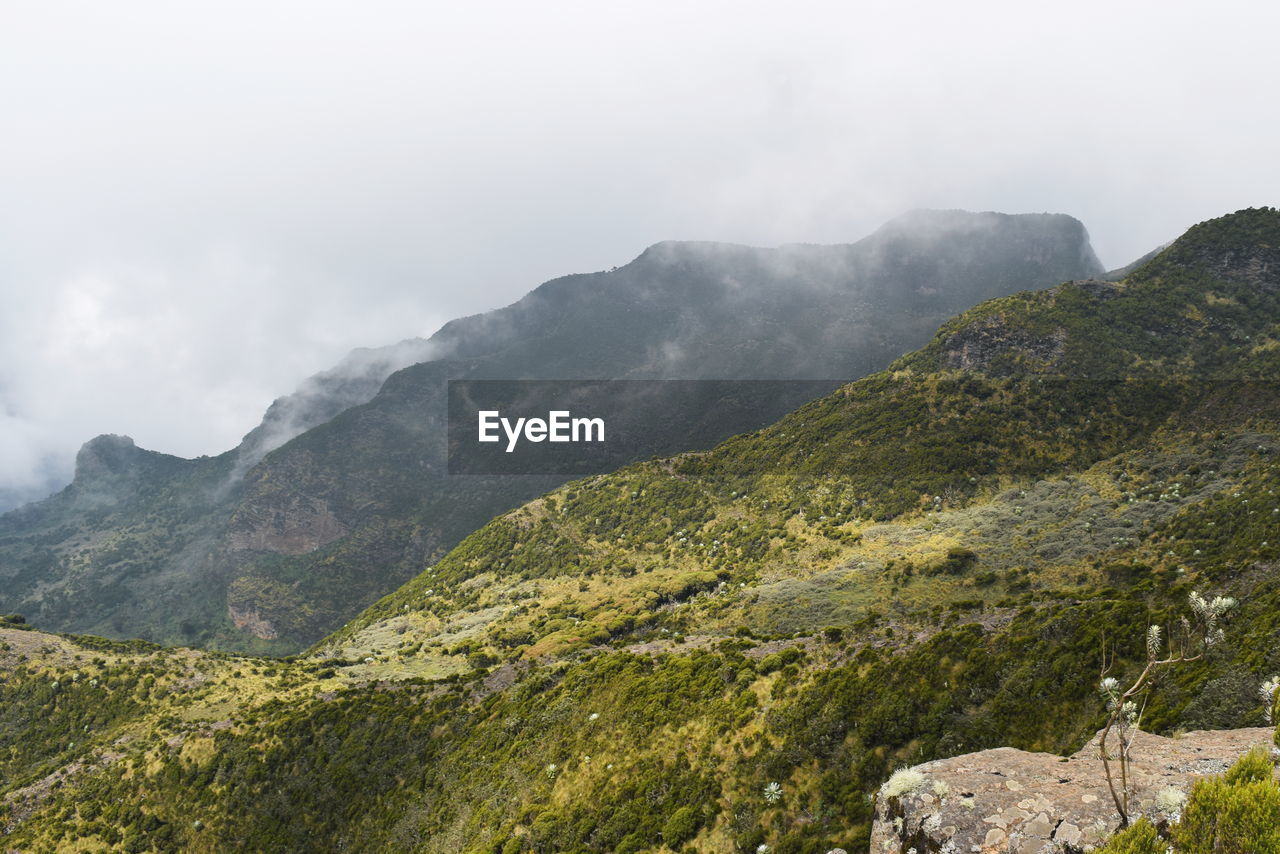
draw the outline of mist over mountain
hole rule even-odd
[[[868,852],[875,819],[890,850],[946,850],[942,803],[980,823],[981,838],[1064,850],[1104,844],[1122,821],[1093,795],[1089,824],[1071,825],[1042,783],[1106,792],[1096,748],[1040,778],[1011,763],[990,762],[998,802],[983,787],[950,789],[926,767],[902,786],[880,788],[897,769],[1003,745],[1052,755],[1080,752],[1108,717],[1100,670],[1126,684],[1146,676],[1153,650],[1206,595],[1224,606],[1220,640],[1143,695],[1142,729],[1160,733],[1252,726],[1254,742],[1273,734],[1280,606],[1280,211],[1259,207],[1199,224],[1120,282],[1089,278],[990,299],[942,324],[921,348],[760,428],[700,453],[646,461],[562,485],[493,519],[297,659],[283,660],[48,634],[7,616],[0,631],[0,839],[21,851],[74,840],[85,848],[498,852]],[[383,424],[438,378],[428,363],[394,374],[374,398],[270,453],[250,477],[289,474],[279,462],[327,461],[325,444]],[[194,476],[189,463],[141,451],[119,436],[89,442],[80,460],[85,489],[166,470],[170,484]],[[1230,827],[1274,833],[1275,771],[1263,751],[1257,783]],[[1225,762],[1194,759],[1157,771],[1161,785],[1225,771]],[[892,821],[907,796],[916,824]]]
[[[1103,278],[1112,281],[1119,281],[1125,278],[1152,260],[1171,245],[1171,243],[1164,243],[1124,266],[1108,271]]]
[[[246,435],[236,450],[238,467],[246,470],[268,453],[299,434],[328,420],[347,408],[366,402],[374,396],[384,380],[395,371],[431,357],[440,348],[422,339],[407,339],[395,344],[379,348],[363,348],[352,352],[332,368],[308,378],[296,391],[273,402],[264,415],[261,423]]]
[[[0,514],[28,503],[41,500],[62,488],[69,482],[73,475],[73,471],[64,471],[64,467],[51,457],[46,457],[40,465],[40,475],[33,481],[20,486],[0,486]]]
[[[237,463],[240,470],[246,470],[270,451],[302,432],[325,421],[347,408],[368,401],[388,375],[403,367],[428,358],[435,348],[422,339],[408,339],[386,347],[358,349],[350,353],[332,368],[308,378],[292,393],[274,401],[264,415],[261,423],[246,435],[237,449]],[[73,479],[75,468],[55,455],[47,455],[39,467],[40,476],[20,485],[0,485],[0,513],[43,499],[66,486]]]
[[[788,378],[842,381],[870,373],[925,340],[942,320],[985,298],[1102,273],[1082,224],[1068,216],[923,211],[900,217],[858,243],[835,246],[793,245],[772,249],[705,243],[662,242],[615,270],[550,280],[510,307],[449,323],[429,339],[357,354],[276,403],[240,446],[217,457],[184,460],[106,443],[125,466],[98,466],[103,449],[91,443],[71,486],[53,498],[0,518],[0,610],[24,611],[38,626],[170,642],[288,652],[310,643],[413,575],[489,518],[563,481],[556,478],[447,478],[444,473],[444,383],[449,378]],[[767,424],[808,398],[780,396],[771,407],[722,425],[711,440]]]

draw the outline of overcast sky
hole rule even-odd
[[[4,0],[0,16],[0,486],[29,482],[42,459],[64,462],[82,441],[101,432],[128,433],[145,447],[186,455],[221,452],[253,426],[268,402],[354,347],[428,334],[449,318],[506,304],[548,277],[621,265],[661,238],[713,239],[760,244],[852,241],[910,207],[1066,212],[1083,220],[1105,265],[1119,266],[1208,216],[1280,200],[1280,100],[1275,97],[1278,6],[1260,3],[723,2],[218,2]]]

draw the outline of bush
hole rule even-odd
[[[1114,835],[1105,846],[1098,850],[1097,854],[1165,854],[1168,846],[1160,837],[1152,824],[1144,818],[1129,828]]]
[[[924,775],[917,770],[910,768],[896,770],[884,785],[882,791],[886,798],[897,798],[923,789],[926,782]]]
[[[1193,786],[1181,820],[1171,828],[1172,847],[1160,837],[1155,828],[1145,818],[1114,836],[1097,854],[1165,854],[1168,850],[1178,854],[1280,854],[1280,787],[1273,778],[1272,764],[1266,751],[1259,747],[1243,757],[1224,775],[1200,780]]]
[[[1271,778],[1270,764],[1265,755],[1255,751],[1239,761],[1225,776],[1198,781],[1193,788],[1181,822],[1173,830],[1174,850],[1180,854],[1280,854],[1280,788]],[[1259,760],[1266,763],[1265,778],[1257,779]]]
[[[701,816],[696,809],[690,806],[684,806],[674,812],[664,825],[662,833],[664,842],[670,847],[674,849],[676,845],[694,836],[702,822]]]
[[[1271,782],[1273,774],[1273,766],[1267,751],[1259,747],[1252,750],[1240,759],[1226,772],[1225,781],[1228,785],[1235,786],[1249,783],[1264,782]]]

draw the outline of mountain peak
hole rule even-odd
[[[1050,233],[1088,245],[1089,239],[1085,225],[1075,217],[1060,213],[1028,213],[1014,214],[991,211],[978,212],[959,209],[940,209],[921,208],[910,210],[888,221],[873,233],[873,237],[887,237],[905,234],[921,240],[934,239],[941,234],[969,235],[989,231],[1015,231],[1022,230],[1039,234]]]
[[[129,470],[136,460],[139,452],[134,440],[128,436],[112,434],[102,434],[86,442],[77,453],[74,480],[80,482],[105,476],[122,474]]]
[[[1263,340],[1280,316],[1280,210],[1256,207],[1200,223],[1122,281],[1074,280],[1044,291],[1026,292],[986,302],[945,324],[928,347],[904,359],[902,364],[931,370],[956,369],[996,374],[1045,373],[1095,378],[1177,373],[1193,376],[1266,376],[1272,369],[1269,363],[1249,362],[1253,340]]]
[[[969,248],[972,253],[981,254],[996,250],[1039,263],[1052,257],[1062,260],[1060,281],[1079,277],[1082,271],[1086,277],[1101,276],[1105,270],[1093,249],[1087,229],[1081,221],[1067,214],[1055,213],[1032,213],[1012,214],[989,211],[975,212],[956,209],[915,209],[895,217],[867,238],[866,242],[882,247],[893,247],[895,251],[915,251],[918,246],[946,244]]]
[[[934,226],[951,227],[967,226],[974,227],[1019,221],[1042,224],[1047,223],[1072,224],[1082,228],[1083,224],[1077,219],[1067,214],[1046,212],[1016,214],[993,211],[972,211],[960,209],[915,208],[907,211],[887,221],[879,230],[883,231],[906,227]]]
[[[1134,279],[1147,279],[1164,274],[1173,265],[1197,269],[1218,279],[1241,284],[1257,289],[1274,291],[1280,288],[1280,211],[1272,206],[1245,209],[1220,217],[1202,222],[1189,229],[1151,262],[1135,272]]]
[[[1214,245],[1229,246],[1235,248],[1251,248],[1261,245],[1280,244],[1280,209],[1268,205],[1254,208],[1248,208],[1201,222],[1191,227],[1173,243],[1173,248],[1189,246]]]
[[[757,256],[770,250],[730,242],[683,240],[663,240],[649,246],[638,256],[626,266],[643,268],[654,267],[664,267],[692,263],[705,263],[711,261],[722,261],[727,258]]]

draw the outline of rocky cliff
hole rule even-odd
[[[1106,783],[1096,737],[1069,757],[999,748],[933,761],[897,772],[878,792],[871,841],[871,854],[1081,854],[1097,846],[1118,828],[1119,819]],[[1234,761],[1255,746],[1272,744],[1272,728],[1248,728],[1235,730],[1191,732],[1173,739],[1139,732],[1133,746],[1134,793],[1139,812],[1157,822],[1168,817],[1161,809],[1175,808],[1180,799],[1167,789],[1187,794],[1197,777],[1223,773]]]

